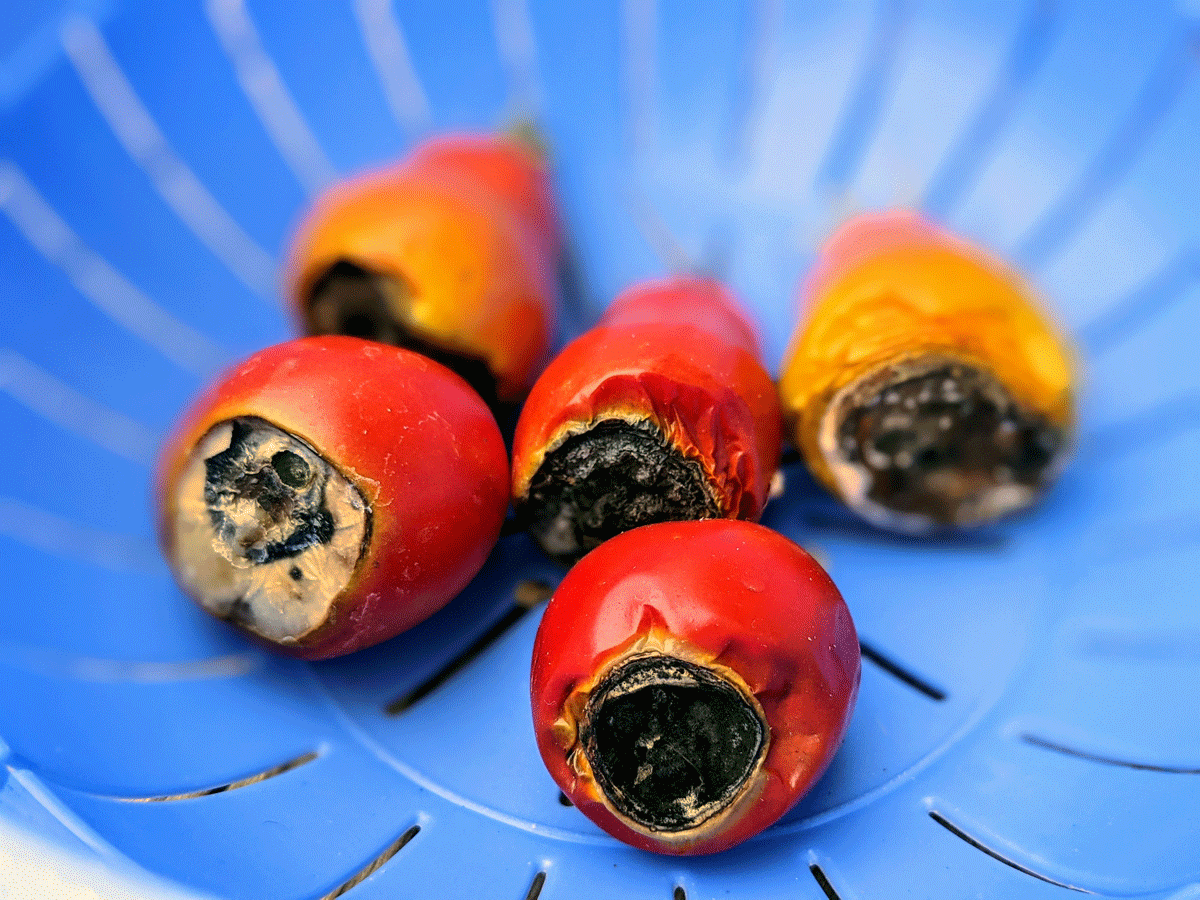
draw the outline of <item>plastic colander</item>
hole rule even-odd
[[[81,884],[104,896],[205,895],[263,900],[438,898],[704,900],[719,898],[935,898],[1200,897],[1200,4],[1193,2],[835,3],[317,2],[41,2],[5,0],[0,30],[0,897]],[[562,574],[521,534],[505,538],[473,586],[434,619],[382,646],[339,660],[311,665],[270,656],[197,610],[179,594],[154,546],[147,479],[159,439],[188,398],[223,365],[290,334],[277,291],[278,254],[305,203],[338,176],[393,158],[428,132],[491,128],[533,115],[548,139],[582,285],[565,316],[569,336],[628,284],[687,266],[719,271],[752,309],[776,372],[795,317],[795,287],[820,241],[855,210],[913,206],[1008,258],[1031,278],[1077,343],[1084,373],[1077,454],[1061,481],[1031,514],[949,541],[898,540],[862,526],[823,495],[795,464],[765,520],[825,560],[853,611],[865,647],[862,691],[845,744],[823,780],[784,821],[732,851],[699,859],[660,858],[617,844],[564,802],[538,759],[530,724],[527,665],[540,611],[517,603],[524,580],[555,584]]]

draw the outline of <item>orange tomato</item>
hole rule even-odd
[[[417,349],[457,370],[490,401],[513,404],[523,397],[547,360],[553,338],[558,300],[557,269],[559,244],[555,213],[546,174],[532,153],[507,138],[463,135],[439,138],[417,148],[406,161],[340,183],[316,201],[299,226],[289,251],[284,280],[290,305],[307,334],[344,333]]]

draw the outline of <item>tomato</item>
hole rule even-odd
[[[650,524],[616,536],[588,554],[567,573],[545,610],[535,641],[531,673],[531,702],[536,743],[549,773],[576,807],[608,833],[641,849],[670,854],[705,854],[729,848],[773,824],[808,791],[828,765],[846,733],[857,693],[861,662],[855,627],[842,597],[824,570],[801,548],[767,527],[735,519]]]
[[[507,454],[496,422],[483,401],[454,373],[416,353],[354,338],[327,336],[296,340],[261,350],[227,373],[188,408],[163,449],[158,465],[157,518],[162,549],[180,587],[207,611],[290,655],[312,659],[336,656],[382,641],[422,621],[454,597],[478,571],[498,537],[508,504]]]
[[[285,273],[286,291],[294,313],[308,334],[347,333],[420,351],[457,371],[491,403],[513,405],[524,396],[548,358],[555,328],[558,300],[557,265],[560,248],[554,207],[546,173],[533,153],[507,137],[456,135],[429,141],[399,163],[341,182],[317,200],[299,225],[290,248]]]
[[[985,523],[1028,506],[1048,488],[1063,467],[1073,432],[1073,359],[1065,339],[1052,325],[1029,286],[995,258],[911,213],[893,212],[860,217],[846,225],[823,249],[803,291],[804,316],[784,362],[779,388],[795,444],[818,479],[853,509],[878,526],[912,532]]]
[[[614,301],[597,326],[568,345],[536,382],[518,421],[514,439],[512,476],[514,505],[544,549],[555,558],[568,563],[620,531],[656,521],[720,517],[759,518],[781,453],[782,418],[774,385],[759,359],[757,340],[728,292],[712,279],[686,277],[652,283],[632,289]]]
[[[509,209],[542,245],[543,252],[553,258],[561,250],[561,236],[555,202],[545,170],[543,152],[518,137],[498,138],[490,135],[461,134],[430,139],[414,149],[407,162],[411,169],[432,173],[443,173],[448,177],[474,180]]]

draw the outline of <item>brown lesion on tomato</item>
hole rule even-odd
[[[357,337],[411,350],[446,366],[461,377],[495,410],[508,411],[498,400],[498,380],[484,359],[456,349],[449,349],[429,339],[405,315],[417,294],[417,288],[401,275],[376,272],[343,258],[332,264],[314,282],[304,302],[308,331],[314,335],[336,334]]]
[[[722,511],[702,463],[684,455],[653,421],[605,418],[569,434],[545,454],[532,478],[527,492],[518,502],[518,514],[545,551],[557,561],[570,565],[596,546],[624,531],[651,523],[721,517]]]
[[[179,477],[174,505],[172,561],[183,586],[208,611],[271,641],[284,644],[299,640],[316,629],[330,616],[335,601],[349,583],[370,540],[371,510],[362,493],[344,474],[304,440],[260,418],[247,416],[219,422],[197,442]]]
[[[764,709],[751,686],[717,655],[666,631],[656,610],[647,606],[635,637],[606,654],[589,677],[575,684],[563,702],[551,732],[574,777],[572,796],[577,802],[601,803],[629,828],[654,838],[657,845],[681,851],[717,836],[736,823],[760,799],[768,779],[767,759],[774,742]]]
[[[1060,470],[1068,442],[1066,429],[1017,399],[987,367],[948,355],[935,354],[901,360],[875,370],[842,389],[831,402],[820,424],[820,449],[847,504],[882,526],[915,532],[987,522],[1027,506],[1048,486]]]
[[[612,809],[647,832],[686,832],[700,827],[730,807],[751,784],[766,755],[770,735],[762,709],[745,688],[704,665],[661,653],[644,653],[628,657],[610,670],[591,691],[578,727],[579,750],[586,756],[591,774]]]

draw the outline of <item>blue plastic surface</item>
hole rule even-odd
[[[1200,7],[1194,2],[830,3],[589,3],[210,0],[206,2],[24,3],[0,18],[0,531],[0,816],[68,851],[138,868],[226,898],[375,898],[1011,898],[1200,896],[1200,492],[1200,214]],[[393,157],[430,130],[489,127],[535,113],[553,146],[558,188],[589,292],[567,322],[577,331],[622,287],[688,262],[721,269],[758,319],[774,370],[793,326],[795,286],[820,240],[854,210],[913,205],[1019,264],[1077,340],[1085,373],[1077,457],[1044,504],[1021,518],[949,543],[891,539],[856,524],[792,466],[786,495],[767,509],[766,522],[820,554],[847,598],[868,651],[859,703],[845,744],[822,783],[780,824],[734,851],[701,860],[662,859],[618,845],[560,801],[531,740],[526,681],[536,610],[404,713],[386,711],[507,615],[518,580],[562,577],[521,535],[505,539],[469,591],[431,621],[381,647],[315,666],[271,657],[205,617],[180,596],[156,552],[148,512],[148,477],[157,441],[185,401],[221,364],[289,334],[276,292],[276,259],[303,204],[332,178]]]

